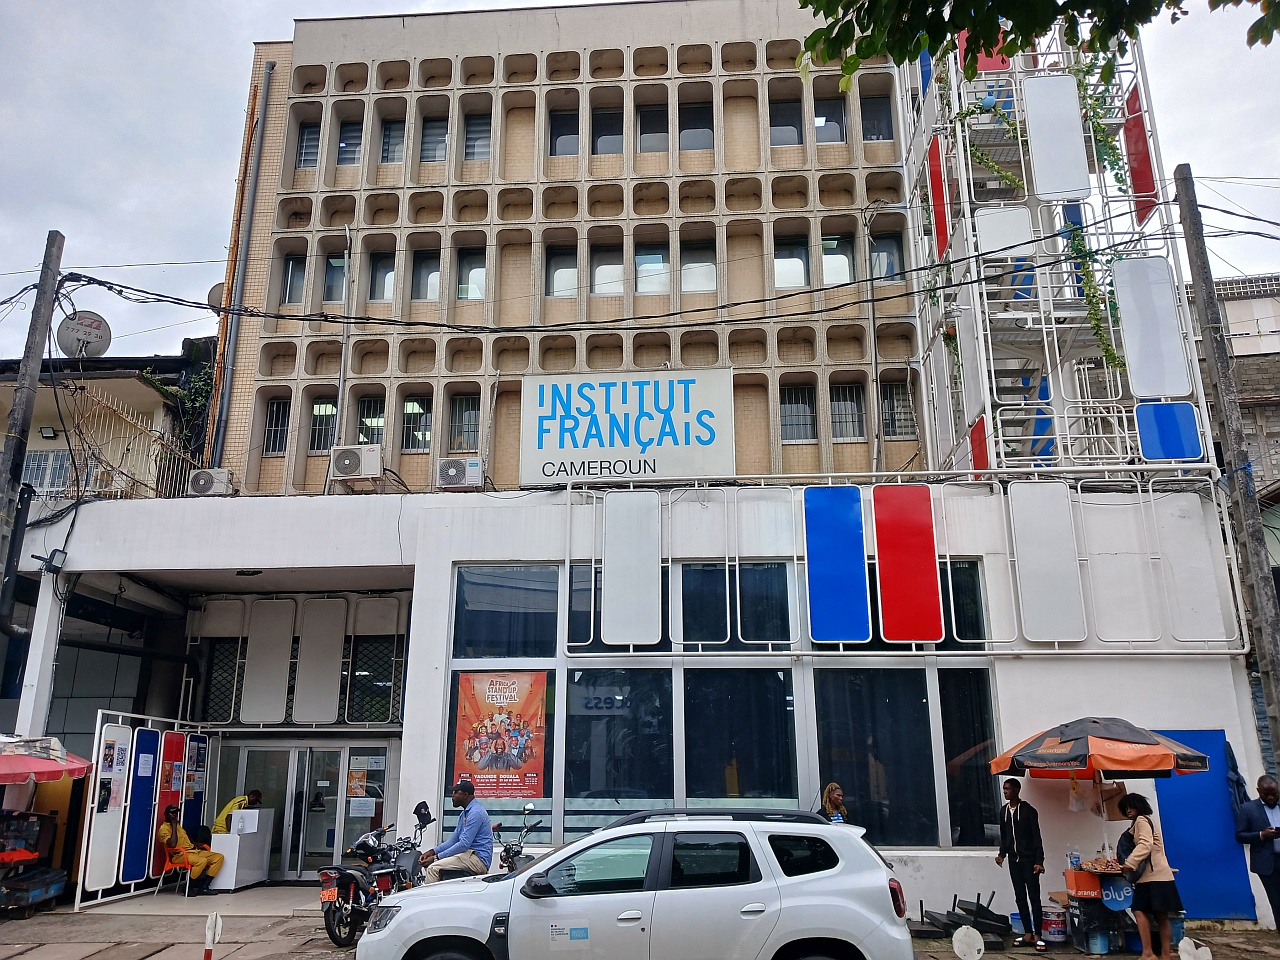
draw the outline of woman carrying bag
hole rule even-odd
[[[1172,960],[1170,914],[1183,909],[1172,870],[1166,856],[1163,842],[1152,821],[1153,810],[1147,799],[1141,794],[1131,793],[1122,798],[1119,805],[1121,813],[1132,821],[1130,829],[1123,834],[1117,845],[1117,853],[1122,865],[1123,873],[1134,889],[1132,908],[1142,942],[1141,960],[1156,960],[1157,956],[1152,950],[1151,923],[1148,915],[1154,915],[1159,931],[1161,946],[1160,960]]]

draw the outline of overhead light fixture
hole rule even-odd
[[[41,438],[47,440],[54,440],[57,436],[57,430],[51,426],[46,425],[39,428]]]

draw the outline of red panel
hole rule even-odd
[[[882,485],[873,487],[874,519],[879,596],[883,640],[899,642],[931,642],[943,639],[943,625],[937,551],[934,532],[931,494],[928,485]]]
[[[1001,55],[993,56],[980,52],[978,56],[977,65],[978,72],[1001,71],[1008,71],[1010,67],[1010,62],[1009,58]],[[957,38],[959,56],[962,64],[965,56],[967,40],[967,31],[962,31]],[[1003,43],[1003,32],[1001,32],[999,44]]]
[[[1126,109],[1123,133],[1134,197],[1136,215],[1140,225],[1145,223],[1157,208],[1157,195],[1153,161],[1142,111],[1139,89],[1135,83],[1126,99]]]
[[[985,419],[985,415],[978,418],[971,429],[969,436],[970,440],[972,465],[976,470],[988,470],[990,466]]]
[[[181,805],[186,738],[184,734],[168,731],[162,734],[160,756],[160,769],[158,773],[158,788],[155,824],[153,828],[153,838],[163,822],[165,808],[171,804]],[[152,876],[160,876],[164,867],[165,859],[157,840],[153,854],[152,869]]]
[[[929,149],[929,185],[938,260],[945,258],[949,243],[949,207],[945,182],[940,138],[934,136]]]

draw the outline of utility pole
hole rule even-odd
[[[48,237],[23,357],[20,366],[4,444],[0,456],[0,563],[7,556],[14,525],[17,500],[23,474],[28,435],[33,415],[43,356],[49,337],[60,272],[60,266],[65,238],[59,231],[50,231]]]
[[[1274,751],[1280,743],[1280,612],[1247,450],[1236,382],[1232,374],[1232,362],[1210,265],[1190,165],[1183,163],[1175,169],[1175,187],[1206,354],[1211,398],[1221,430],[1220,441],[1226,470],[1232,520],[1239,549],[1239,562],[1249,631],[1259,667]]]

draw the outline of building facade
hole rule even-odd
[[[1001,749],[1077,715],[1113,715],[1231,745],[1247,777],[1260,769],[1229,533],[1213,468],[1188,316],[1166,242],[1167,205],[1139,59],[1126,59],[1110,84],[1057,38],[1018,60],[983,60],[977,80],[964,80],[953,51],[903,67],[870,61],[843,85],[837,66],[796,64],[813,20],[790,4],[665,0],[629,4],[298,22],[292,42],[260,44],[255,55],[227,301],[213,467],[240,496],[85,504],[63,575],[44,574],[23,704],[37,727],[56,665],[59,578],[83,570],[138,576],[185,600],[187,665],[163,713],[208,739],[207,810],[253,787],[279,812],[273,872],[308,877],[369,824],[405,820],[421,798],[439,807],[448,781],[470,776],[497,820],[532,800],[544,822],[538,842],[569,840],[637,808],[737,804],[813,808],[825,782],[841,782],[851,815],[895,861],[913,896],[941,903],[960,880],[997,891],[998,789],[985,763]],[[1097,844],[1097,822],[1067,814],[1061,787],[1035,785],[1052,850]],[[1180,800],[1161,793],[1166,831],[1179,836]],[[1241,852],[1232,845],[1221,867],[1248,891]],[[1097,296],[1114,281],[1120,321]]]

